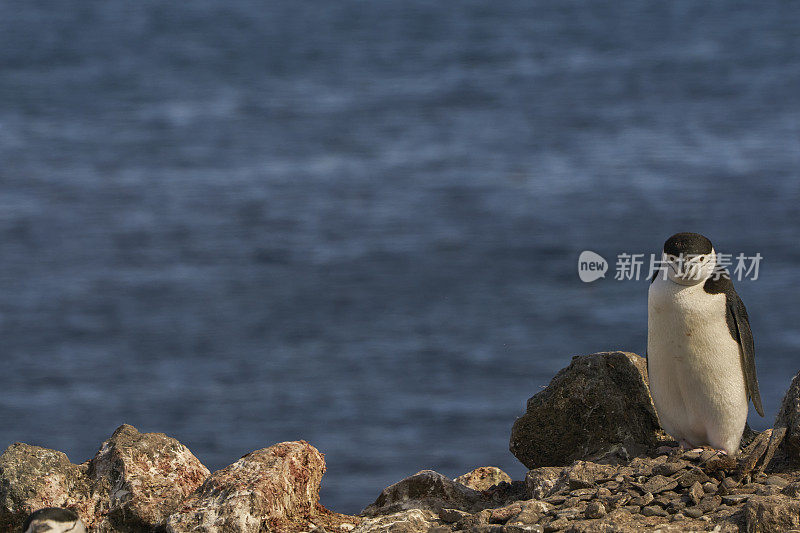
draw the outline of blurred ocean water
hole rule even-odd
[[[576,354],[612,349],[645,352],[647,282],[604,279],[586,285],[577,278],[577,254],[591,249],[611,260],[620,252],[651,254],[675,231],[702,231],[725,253],[763,254],[759,279],[736,284],[750,312],[767,419],[750,418],[755,428],[769,427],[792,376],[800,369],[800,313],[796,277],[800,248],[800,5],[792,2],[564,2],[274,2],[197,0],[192,3],[10,0],[0,6],[0,448],[19,440],[62,450],[81,463],[123,422],[177,437],[213,470],[250,451],[282,440],[307,439],[327,455],[322,503],[340,512],[359,512],[387,485],[426,467],[453,477],[480,465],[499,465],[519,480],[525,469],[507,452],[509,429],[532,395]]]

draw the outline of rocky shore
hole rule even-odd
[[[93,532],[340,532],[375,533],[458,532],[623,532],[656,531],[785,532],[800,529],[800,374],[794,379],[772,428],[760,433],[747,430],[740,453],[734,458],[706,449],[681,451],[661,429],[648,391],[645,359],[626,352],[604,352],[575,358],[553,378],[549,386],[528,400],[526,413],[513,424],[510,451],[530,469],[524,480],[514,480],[495,467],[480,467],[453,480],[426,469],[385,488],[357,517],[335,513],[319,504],[319,486],[326,467],[323,455],[306,441],[283,442],[251,453],[213,474],[180,442],[161,433],[142,433],[127,424],[118,428],[91,460],[76,466],[61,452],[20,443],[12,444],[0,457],[0,532],[19,531],[27,514],[44,506],[73,508]]]

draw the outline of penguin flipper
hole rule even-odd
[[[754,342],[746,309],[740,297],[733,290],[728,295],[728,312],[732,317],[739,343],[741,347],[741,363],[745,379],[747,393],[759,415],[764,417],[764,412],[759,390],[754,355]]]

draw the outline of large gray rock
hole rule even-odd
[[[64,453],[22,443],[14,443],[0,457],[0,531],[19,531],[26,517],[33,511],[46,507],[62,507],[71,508],[77,512],[85,522],[90,523],[89,519],[94,513],[94,505],[90,498],[91,485],[86,475],[86,467],[72,464]]]
[[[795,462],[800,462],[800,373],[798,373],[793,380],[783,400],[775,421],[774,427],[777,429],[786,428],[786,432],[783,441],[783,449],[790,459]]]
[[[370,517],[391,514],[412,509],[421,509],[428,510],[438,513],[443,508],[463,510],[469,510],[475,507],[481,499],[481,493],[454,481],[434,471],[428,470],[423,470],[392,485],[383,490],[374,503],[369,506],[361,513],[365,516]]]
[[[322,476],[325,471],[325,462],[321,453],[305,441],[282,442],[265,449],[251,452],[233,464],[210,475],[200,487],[191,494],[167,520],[166,528],[169,533],[197,532],[260,533],[267,531],[287,531],[291,523],[310,522],[319,512],[319,489]]]
[[[528,400],[526,413],[515,421],[511,434],[510,451],[528,468],[566,465],[577,459],[619,457],[646,453],[658,445],[661,433],[656,413],[647,384],[646,360],[633,353],[621,352],[602,352],[584,356],[575,356],[569,366],[563,369],[553,378],[548,387]]]
[[[88,473],[94,482],[96,491],[106,495],[107,509],[100,523],[116,531],[151,531],[162,524],[184,499],[196,489],[209,476],[209,471],[188,449],[175,439],[160,433],[140,433],[134,426],[124,425],[119,427],[101,447],[89,464]]]

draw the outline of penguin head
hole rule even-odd
[[[682,285],[694,285],[705,282],[714,273],[716,266],[716,254],[710,240],[704,236],[696,233],[682,232],[674,235],[667,239],[663,248],[662,261],[667,273],[667,278],[675,283]]]
[[[59,508],[44,508],[36,511],[29,515],[24,524],[22,529],[23,533],[86,533],[87,531],[82,521],[77,514],[77,513],[69,509]]]

